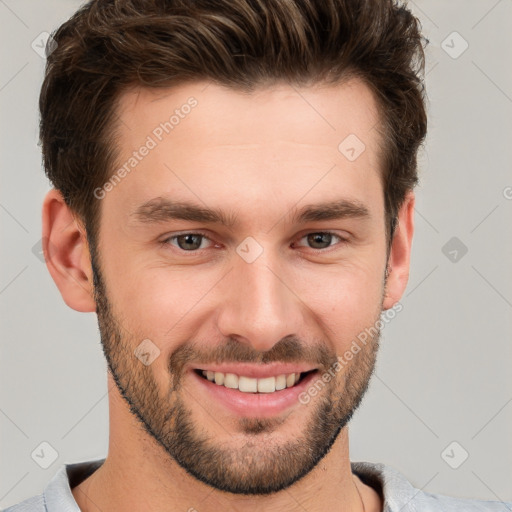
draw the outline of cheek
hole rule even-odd
[[[344,347],[350,344],[353,339],[366,328],[374,324],[380,315],[383,290],[383,275],[379,272],[380,264],[355,267],[342,267],[328,271],[317,272],[307,278],[301,277],[300,282],[301,291],[296,292],[310,309],[319,321],[326,326],[325,336],[333,340],[338,352]]]
[[[117,270],[112,277],[111,289],[115,289],[117,311],[122,314],[124,325],[132,332],[149,338],[154,337],[163,348],[167,341],[175,338],[182,334],[189,318],[197,322],[197,316],[207,302],[206,298],[208,291],[212,289],[219,278],[219,273],[212,270],[203,270],[197,269],[193,272],[190,268],[148,267],[141,264],[138,269],[136,265],[127,273],[122,274],[131,276],[129,279],[123,278]]]

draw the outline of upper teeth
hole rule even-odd
[[[202,373],[208,380],[232,389],[237,389],[243,392],[252,392],[269,393],[293,386],[300,379],[300,373],[282,374],[274,377],[260,378],[252,378],[245,376],[241,376],[231,373],[214,372],[209,370],[203,370]]]

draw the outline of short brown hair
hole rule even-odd
[[[116,167],[116,105],[121,93],[132,86],[169,87],[193,80],[209,80],[236,89],[248,91],[280,81],[300,86],[319,83],[334,84],[356,75],[372,89],[379,107],[382,141],[381,157],[388,249],[394,232],[397,215],[407,192],[417,184],[417,152],[426,134],[425,92],[421,75],[424,71],[424,54],[419,22],[405,6],[393,0],[212,0],[92,0],[83,6],[53,34],[54,50],[49,54],[40,97],[40,134],[45,172],[55,188],[60,190],[69,207],[85,225],[89,242],[94,247],[100,223],[100,203],[93,191],[107,181]]]

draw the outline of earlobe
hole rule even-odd
[[[406,196],[398,215],[398,220],[392,242],[388,261],[387,263],[389,270],[383,306],[385,310],[392,308],[401,298],[406,288],[409,277],[410,259],[414,226],[414,212],[415,198],[414,194],[411,190]]]
[[[82,312],[94,312],[96,309],[93,292],[93,284],[89,250],[84,230],[67,205],[59,191],[52,188],[45,197],[42,211],[43,249],[47,267],[62,296],[65,303],[74,310]]]

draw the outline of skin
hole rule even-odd
[[[355,79],[340,85],[297,89],[285,84],[259,89],[249,95],[204,82],[195,82],[164,90],[133,89],[124,93],[120,100],[119,162],[121,166],[156,127],[192,96],[199,104],[102,199],[98,249],[92,260],[83,225],[69,210],[58,191],[50,190],[43,204],[43,234],[48,268],[67,305],[78,311],[97,312],[103,346],[108,364],[110,430],[108,456],[102,467],[71,491],[82,511],[160,510],[237,511],[360,511],[369,512],[383,510],[378,494],[351,473],[347,423],[365,393],[374,366],[379,336],[374,337],[306,406],[298,402],[281,414],[268,418],[238,416],[204,394],[188,370],[216,357],[223,361],[303,361],[323,371],[349,348],[356,336],[376,323],[382,310],[391,308],[401,297],[407,284],[413,231],[414,195],[410,192],[403,203],[387,261],[383,190],[380,174],[378,118],[375,100],[367,86]],[[142,223],[132,214],[138,206],[155,197],[168,197],[237,214],[234,226],[183,220]],[[368,208],[369,217],[292,223],[292,213],[304,205],[343,199],[357,200]],[[355,161],[349,161],[337,148],[348,134],[356,134],[366,149]],[[144,365],[132,354],[139,344],[148,338],[161,352],[149,366]],[[250,235],[264,248],[262,254],[250,264],[235,251]],[[199,231],[205,234],[199,249],[187,251],[169,236]],[[328,231],[334,234],[321,247],[305,235]],[[228,491],[238,484],[254,492],[243,494]],[[100,285],[94,296],[93,273]],[[261,493],[265,485],[274,492]]]

